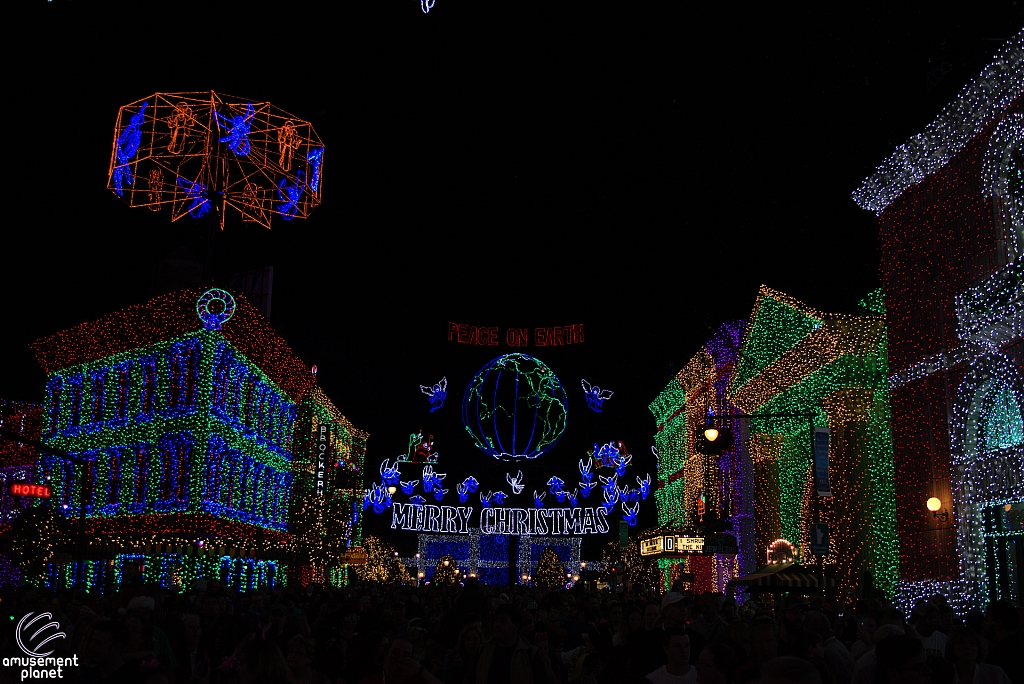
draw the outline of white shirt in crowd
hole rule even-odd
[[[696,684],[697,680],[696,668],[691,665],[685,674],[681,675],[676,675],[670,674],[667,670],[667,665],[664,665],[646,676],[646,679],[653,684]]]
[[[944,657],[946,648],[947,636],[939,631],[935,631],[930,636],[926,637],[918,635],[918,637],[922,643],[925,650],[929,655]]]

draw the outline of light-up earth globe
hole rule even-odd
[[[545,363],[531,356],[519,352],[500,356],[485,364],[470,382],[463,397],[463,422],[476,447],[497,460],[512,462],[538,458],[552,448],[564,433],[567,415],[565,391],[557,376]]]

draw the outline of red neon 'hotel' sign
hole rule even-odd
[[[25,496],[41,498],[51,498],[51,486],[29,483],[11,483],[9,490],[11,495],[18,496]]]

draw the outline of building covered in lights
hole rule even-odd
[[[659,455],[657,499],[661,526],[695,529],[705,520],[715,521],[737,540],[737,554],[691,555],[682,561],[660,560],[667,585],[682,571],[691,572],[696,590],[724,591],[730,579],[773,563],[817,563],[811,549],[811,532],[814,522],[829,525],[828,553],[820,560],[836,578],[840,600],[861,595],[868,575],[872,585],[891,596],[896,580],[897,562],[891,485],[893,464],[886,379],[886,339],[880,292],[862,301],[863,316],[821,313],[790,297],[762,286],[749,321],[725,323],[650,406],[659,426],[655,438]],[[700,455],[694,446],[708,420],[718,427],[729,427],[735,437],[732,447],[715,456]],[[812,448],[814,428],[828,428],[827,485],[816,482]]]
[[[885,292],[890,343],[892,421],[895,444],[897,518],[900,553],[899,600],[905,605],[940,592],[962,611],[999,599],[1021,600],[1024,589],[1024,237],[1024,162],[1021,147],[1024,136],[1024,33],[1019,33],[1002,48],[993,60],[925,130],[900,147],[852,194],[859,207],[877,213],[881,245],[881,280]]]
[[[353,502],[368,436],[353,427],[315,384],[315,376],[251,304],[222,290],[183,290],[164,295],[36,341],[31,347],[48,378],[41,420],[41,441],[74,458],[70,461],[52,452],[39,455],[36,476],[53,484],[52,504],[75,526],[82,517],[89,542],[84,569],[68,563],[52,569],[50,581],[68,582],[81,571],[93,588],[119,584],[127,573],[142,572],[146,580],[170,587],[187,586],[196,578],[212,578],[240,587],[273,585],[288,581],[321,581],[349,545],[358,544],[361,526]],[[335,568],[331,579],[342,582],[344,573]]]

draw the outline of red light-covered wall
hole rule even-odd
[[[880,276],[886,296],[890,370],[895,375],[924,360],[937,361],[940,354],[952,352],[964,344],[958,335],[954,297],[1007,262],[1005,243],[1007,227],[994,200],[982,194],[982,163],[990,136],[998,121],[993,122],[940,170],[904,192],[879,218],[881,249]],[[925,509],[928,497],[939,496],[945,512],[951,512],[949,420],[956,392],[967,364],[961,363],[894,388],[891,397],[896,474],[897,524],[900,543],[900,573],[903,580],[950,580],[959,574],[954,517],[937,518]],[[1009,111],[1021,111],[1021,100],[1016,100]]]

